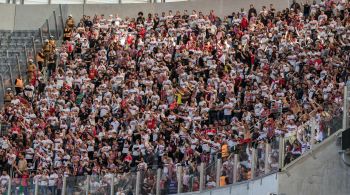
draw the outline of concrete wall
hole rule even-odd
[[[231,14],[234,11],[238,11],[242,8],[248,9],[250,4],[254,4],[256,8],[260,9],[264,5],[269,6],[271,3],[274,4],[277,10],[280,10],[288,7],[288,0],[248,0],[244,1],[240,0],[192,0],[188,2],[180,2],[158,3],[152,3],[124,4],[116,5],[118,4],[103,4],[69,5],[69,12],[74,15],[80,15],[85,14],[87,15],[102,14],[102,13],[106,15],[118,13],[121,17],[132,16],[136,16],[138,11],[142,11],[145,13],[160,13],[164,11],[166,12],[170,10],[176,11],[177,10],[184,11],[182,10],[186,9],[190,11],[194,9],[208,14],[210,10],[215,10],[220,17]]]
[[[269,195],[274,193],[277,194],[278,190],[278,180],[277,173],[275,173],[262,178],[233,185],[221,188],[203,192],[201,193],[183,193],[183,195],[195,194],[208,195],[217,195],[215,194],[224,195]]]
[[[4,5],[0,4],[0,19],[1,17],[0,28],[2,30],[13,30],[15,22],[15,10],[16,6],[14,5]]]
[[[220,17],[231,14],[234,11],[238,11],[242,8],[248,9],[250,4],[254,4],[258,11],[264,5],[269,6],[270,3],[274,4],[276,9],[279,10],[286,8],[289,4],[289,0],[212,0],[192,0],[188,2],[151,3],[123,4],[86,4],[64,5],[63,7],[64,15],[68,14],[72,14],[76,19],[77,22],[81,17],[84,14],[92,16],[96,14],[103,14],[107,15],[112,14],[118,14],[122,17],[135,17],[138,11],[142,11],[145,13],[153,13],[165,11],[173,10],[174,11],[178,10],[182,11],[186,9],[190,11],[194,9],[207,13],[211,10],[214,10]],[[59,5],[23,5],[1,4],[0,7],[0,18],[1,16],[0,30],[31,30],[38,29],[52,14],[55,9],[58,14],[58,9]]]
[[[308,154],[285,168],[286,170],[279,174],[279,193],[285,195],[350,195],[350,167],[344,164],[339,153],[340,147],[336,145],[336,136],[334,135],[326,140],[314,149],[313,152]]]
[[[58,5],[18,5],[16,6],[15,15],[15,21],[14,30],[30,30],[37,29],[42,25],[44,24],[45,20],[49,18],[53,13],[53,11],[58,9]]]

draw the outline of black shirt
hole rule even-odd
[[[309,4],[305,4],[304,7],[304,15],[309,15],[310,11],[310,5]]]

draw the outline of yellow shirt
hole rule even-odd
[[[16,83],[15,87],[23,88],[23,83],[22,79],[16,79]]]
[[[180,93],[176,93],[175,95],[177,98],[177,104],[180,105],[182,104],[182,94]]]
[[[227,185],[226,184],[226,176],[221,176],[219,181],[220,183],[220,187],[223,186]]]

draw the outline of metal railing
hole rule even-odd
[[[336,109],[325,110],[321,111],[314,111],[309,121],[299,126],[295,131],[288,133],[288,136],[283,137],[284,152],[283,161],[283,165],[287,165],[301,156],[301,155],[314,148],[316,144],[320,143],[342,128],[343,113],[343,108],[336,107]]]

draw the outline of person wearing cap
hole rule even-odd
[[[68,17],[68,19],[66,21],[66,27],[67,27],[71,29],[73,28],[75,24],[74,19],[73,20],[71,13]]]
[[[49,43],[51,46],[53,51],[54,50],[56,49],[56,42],[54,38],[54,36],[50,35],[49,39]]]

